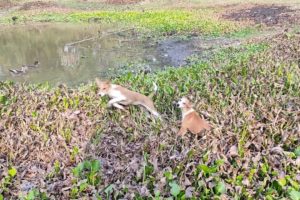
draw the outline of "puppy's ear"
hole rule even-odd
[[[101,82],[99,78],[95,78],[95,81],[98,86],[102,85],[101,84]]]
[[[99,78],[95,78],[95,80],[98,86],[104,84],[110,84],[110,81],[108,80],[102,80],[102,82]]]
[[[187,103],[186,103],[189,108],[195,107],[194,106],[194,105],[191,100],[191,97],[186,97],[187,101]]]
[[[191,98],[187,96],[183,96],[182,99],[185,99],[188,103],[192,101],[190,100]]]
[[[106,84],[110,84],[112,83],[108,80],[104,80],[106,81],[104,81],[102,82]]]

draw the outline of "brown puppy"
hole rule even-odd
[[[197,112],[193,109],[192,104],[186,97],[182,97],[180,101],[178,102],[178,106],[181,108],[182,112],[182,123],[181,128],[177,134],[182,136],[188,131],[192,132],[194,134],[199,134],[201,131],[206,130],[210,130],[210,126],[205,120],[201,118]]]
[[[148,97],[142,94],[132,91],[129,90],[119,85],[113,84],[108,81],[101,81],[97,78],[96,77],[96,82],[99,88],[99,92],[98,94],[102,96],[108,95],[111,99],[108,103],[108,106],[113,106],[120,109],[124,110],[126,109],[122,106],[133,105],[139,105],[143,106],[155,116],[160,118],[160,114],[157,111],[154,106],[154,104],[151,98],[154,94],[154,93],[148,96]],[[154,84],[155,88],[155,92],[157,90],[157,86],[155,85]]]

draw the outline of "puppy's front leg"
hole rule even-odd
[[[179,136],[184,136],[182,135],[186,134],[187,130],[187,128],[183,126],[182,126],[177,134]]]
[[[108,102],[108,106],[110,107],[115,103],[125,100],[124,97],[119,97],[112,99]]]

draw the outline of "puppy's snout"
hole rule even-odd
[[[173,106],[175,106],[179,107],[179,102],[174,101],[172,102]]]

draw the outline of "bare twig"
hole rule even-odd
[[[64,46],[70,46],[81,43],[87,41],[88,41],[99,38],[100,39],[107,36],[119,33],[128,31],[133,30],[135,29],[133,28],[127,28],[129,29],[118,30],[120,31],[109,32],[108,34],[100,36],[101,37],[97,36],[96,36],[88,38],[78,41],[70,43],[68,43]]]
[[[81,43],[87,41],[95,39],[99,37],[99,36],[94,37],[96,36],[89,38],[88,38],[78,41],[70,43],[68,43],[64,46],[70,46]]]

